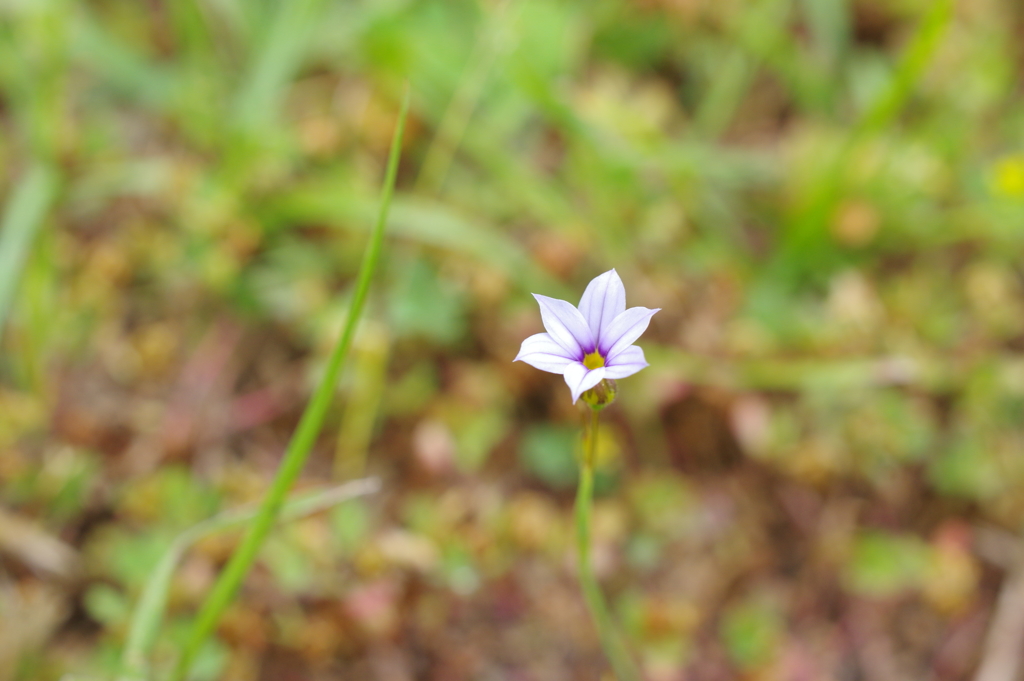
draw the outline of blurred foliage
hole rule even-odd
[[[651,368],[621,383],[620,404],[609,410],[595,524],[595,566],[651,679],[884,678],[968,679],[979,658],[1002,567],[978,547],[979,526],[1019,532],[1024,514],[1024,270],[1024,146],[1019,42],[1024,12],[1013,0],[293,0],[190,0],[140,3],[121,0],[0,0],[0,501],[22,524],[0,520],[0,679],[56,679],[66,672],[110,678],[143,579],[176,533],[215,512],[259,499],[339,331],[371,219],[404,80],[415,94],[383,267],[330,425],[309,465],[304,485],[373,472],[385,478],[384,493],[278,530],[202,662],[200,678],[597,678],[604,664],[572,580],[569,523],[579,419],[561,379],[512,362],[520,341],[541,328],[531,291],[574,300],[592,276],[616,266],[634,304],[663,308],[642,340]],[[238,537],[204,540],[180,566],[155,661],[158,672],[172,663],[191,616]],[[53,562],[53,541],[77,561]]]

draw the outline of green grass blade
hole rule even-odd
[[[494,224],[490,224],[479,214],[467,215],[436,201],[406,196],[395,200],[391,207],[388,228],[393,238],[406,239],[431,248],[439,248],[473,258],[489,267],[496,267],[529,289],[543,288],[568,297],[570,293],[559,280],[546,273],[531,257],[528,250]],[[376,208],[370,200],[354,194],[349,195],[339,192],[329,193],[325,180],[315,180],[284,193],[263,207],[269,223],[301,223],[305,221],[321,221],[346,229],[365,223]]]
[[[272,122],[278,111],[286,87],[294,76],[310,43],[310,35],[316,24],[320,0],[295,0],[279,3],[277,12],[267,28],[267,33],[253,62],[251,70],[242,84],[235,103],[235,118],[244,127]]]
[[[0,229],[0,335],[12,304],[20,276],[31,249],[31,245],[55,193],[57,182],[56,174],[47,166],[41,164],[33,167],[17,185],[5,211]]]
[[[70,34],[70,50],[77,64],[93,74],[104,83],[105,88],[130,99],[156,112],[164,112],[172,105],[178,85],[178,73],[171,67],[155,63],[111,31],[107,26],[89,10],[80,6]]]
[[[843,175],[848,166],[850,154],[867,137],[877,134],[893,123],[903,109],[926,70],[953,18],[953,4],[951,0],[939,0],[928,9],[913,36],[903,51],[890,80],[864,112],[832,159],[824,162],[817,184],[812,189],[806,206],[789,226],[779,256],[773,266],[765,270],[769,280],[784,280],[794,274],[798,277],[810,275],[811,267],[816,274],[830,271],[835,264],[837,254],[829,250],[825,241],[829,217],[840,197]]]
[[[227,511],[194,526],[180,534],[167,549],[147,581],[132,618],[121,664],[121,681],[143,681],[148,678],[148,656],[155,642],[164,613],[173,574],[185,552],[203,538],[243,525],[254,518],[259,508],[254,507]],[[375,478],[366,478],[316,492],[304,494],[286,503],[281,510],[279,521],[287,521],[300,518],[325,510],[350,499],[374,493],[380,489],[380,482]]]
[[[510,8],[515,0],[503,0],[492,13],[487,15],[464,73],[438,126],[437,133],[428,150],[416,181],[416,189],[431,195],[440,191],[473,113],[479,103],[498,57],[510,47],[508,39],[503,37],[506,32],[509,21]]]
[[[285,496],[301,471],[320,431],[328,408],[332,400],[340,371],[355,332],[382,249],[384,229],[394,188],[409,99],[408,90],[403,100],[390,151],[379,213],[364,256],[355,291],[342,334],[329,359],[326,370],[295,431],[270,489],[246,534],[203,604],[178,663],[171,678],[180,681],[186,677],[202,645],[211,634],[253,563],[282,506]]]
[[[892,122],[903,108],[910,97],[916,84],[920,81],[954,16],[954,3],[950,0],[939,0],[931,5],[905,49],[888,85],[871,105],[859,123],[855,131],[857,135],[877,132]]]

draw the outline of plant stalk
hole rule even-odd
[[[269,490],[245,535],[202,605],[177,664],[171,676],[172,681],[181,681],[186,678],[202,646],[214,630],[253,564],[260,549],[279,513],[289,490],[302,470],[321,429],[336,388],[338,377],[353,338],[382,249],[384,229],[394,187],[409,99],[408,89],[404,97],[390,151],[378,217],[364,255],[355,291],[349,309],[343,332],[329,359],[325,372],[303,414]]]
[[[578,577],[585,600],[598,633],[602,648],[619,681],[640,681],[641,675],[624,642],[614,625],[609,609],[594,574],[590,559],[591,547],[591,513],[593,494],[594,466],[596,458],[599,416],[599,408],[592,408],[585,440],[583,455],[580,466],[580,476],[575,509]]]

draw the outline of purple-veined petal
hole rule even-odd
[[[605,329],[615,317],[625,311],[626,307],[625,289],[620,277],[614,269],[604,273],[593,279],[587,287],[580,301],[579,309],[594,335],[599,344]]]
[[[574,405],[582,393],[597,385],[605,376],[606,369],[603,367],[591,370],[588,370],[582,363],[574,362],[566,366],[563,374],[565,380],[571,391]]]
[[[620,379],[632,375],[649,366],[645,359],[643,351],[639,346],[631,345],[609,358],[606,364],[605,378],[614,379]]]
[[[563,373],[567,364],[576,361],[564,348],[553,340],[548,333],[539,333],[529,337],[523,341],[519,352],[514,361],[522,361],[536,368],[553,373]]]
[[[582,359],[584,355],[592,351],[596,345],[594,337],[584,318],[576,307],[566,301],[560,300],[537,294],[533,294],[539,304],[543,323],[545,328],[555,342],[562,346],[575,359]]]
[[[618,315],[607,327],[601,339],[600,352],[606,358],[614,357],[637,340],[648,327],[651,316],[660,310],[641,307],[635,307],[627,310]]]

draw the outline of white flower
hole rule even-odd
[[[578,308],[566,301],[534,294],[540,306],[542,320],[547,333],[536,334],[524,340],[515,361],[523,361],[541,370],[562,374],[572,393],[573,402],[604,379],[620,379],[634,374],[648,366],[641,348],[632,345],[648,327],[650,319],[659,310],[640,307],[626,309],[624,285],[613,268],[592,280],[584,292]]]

